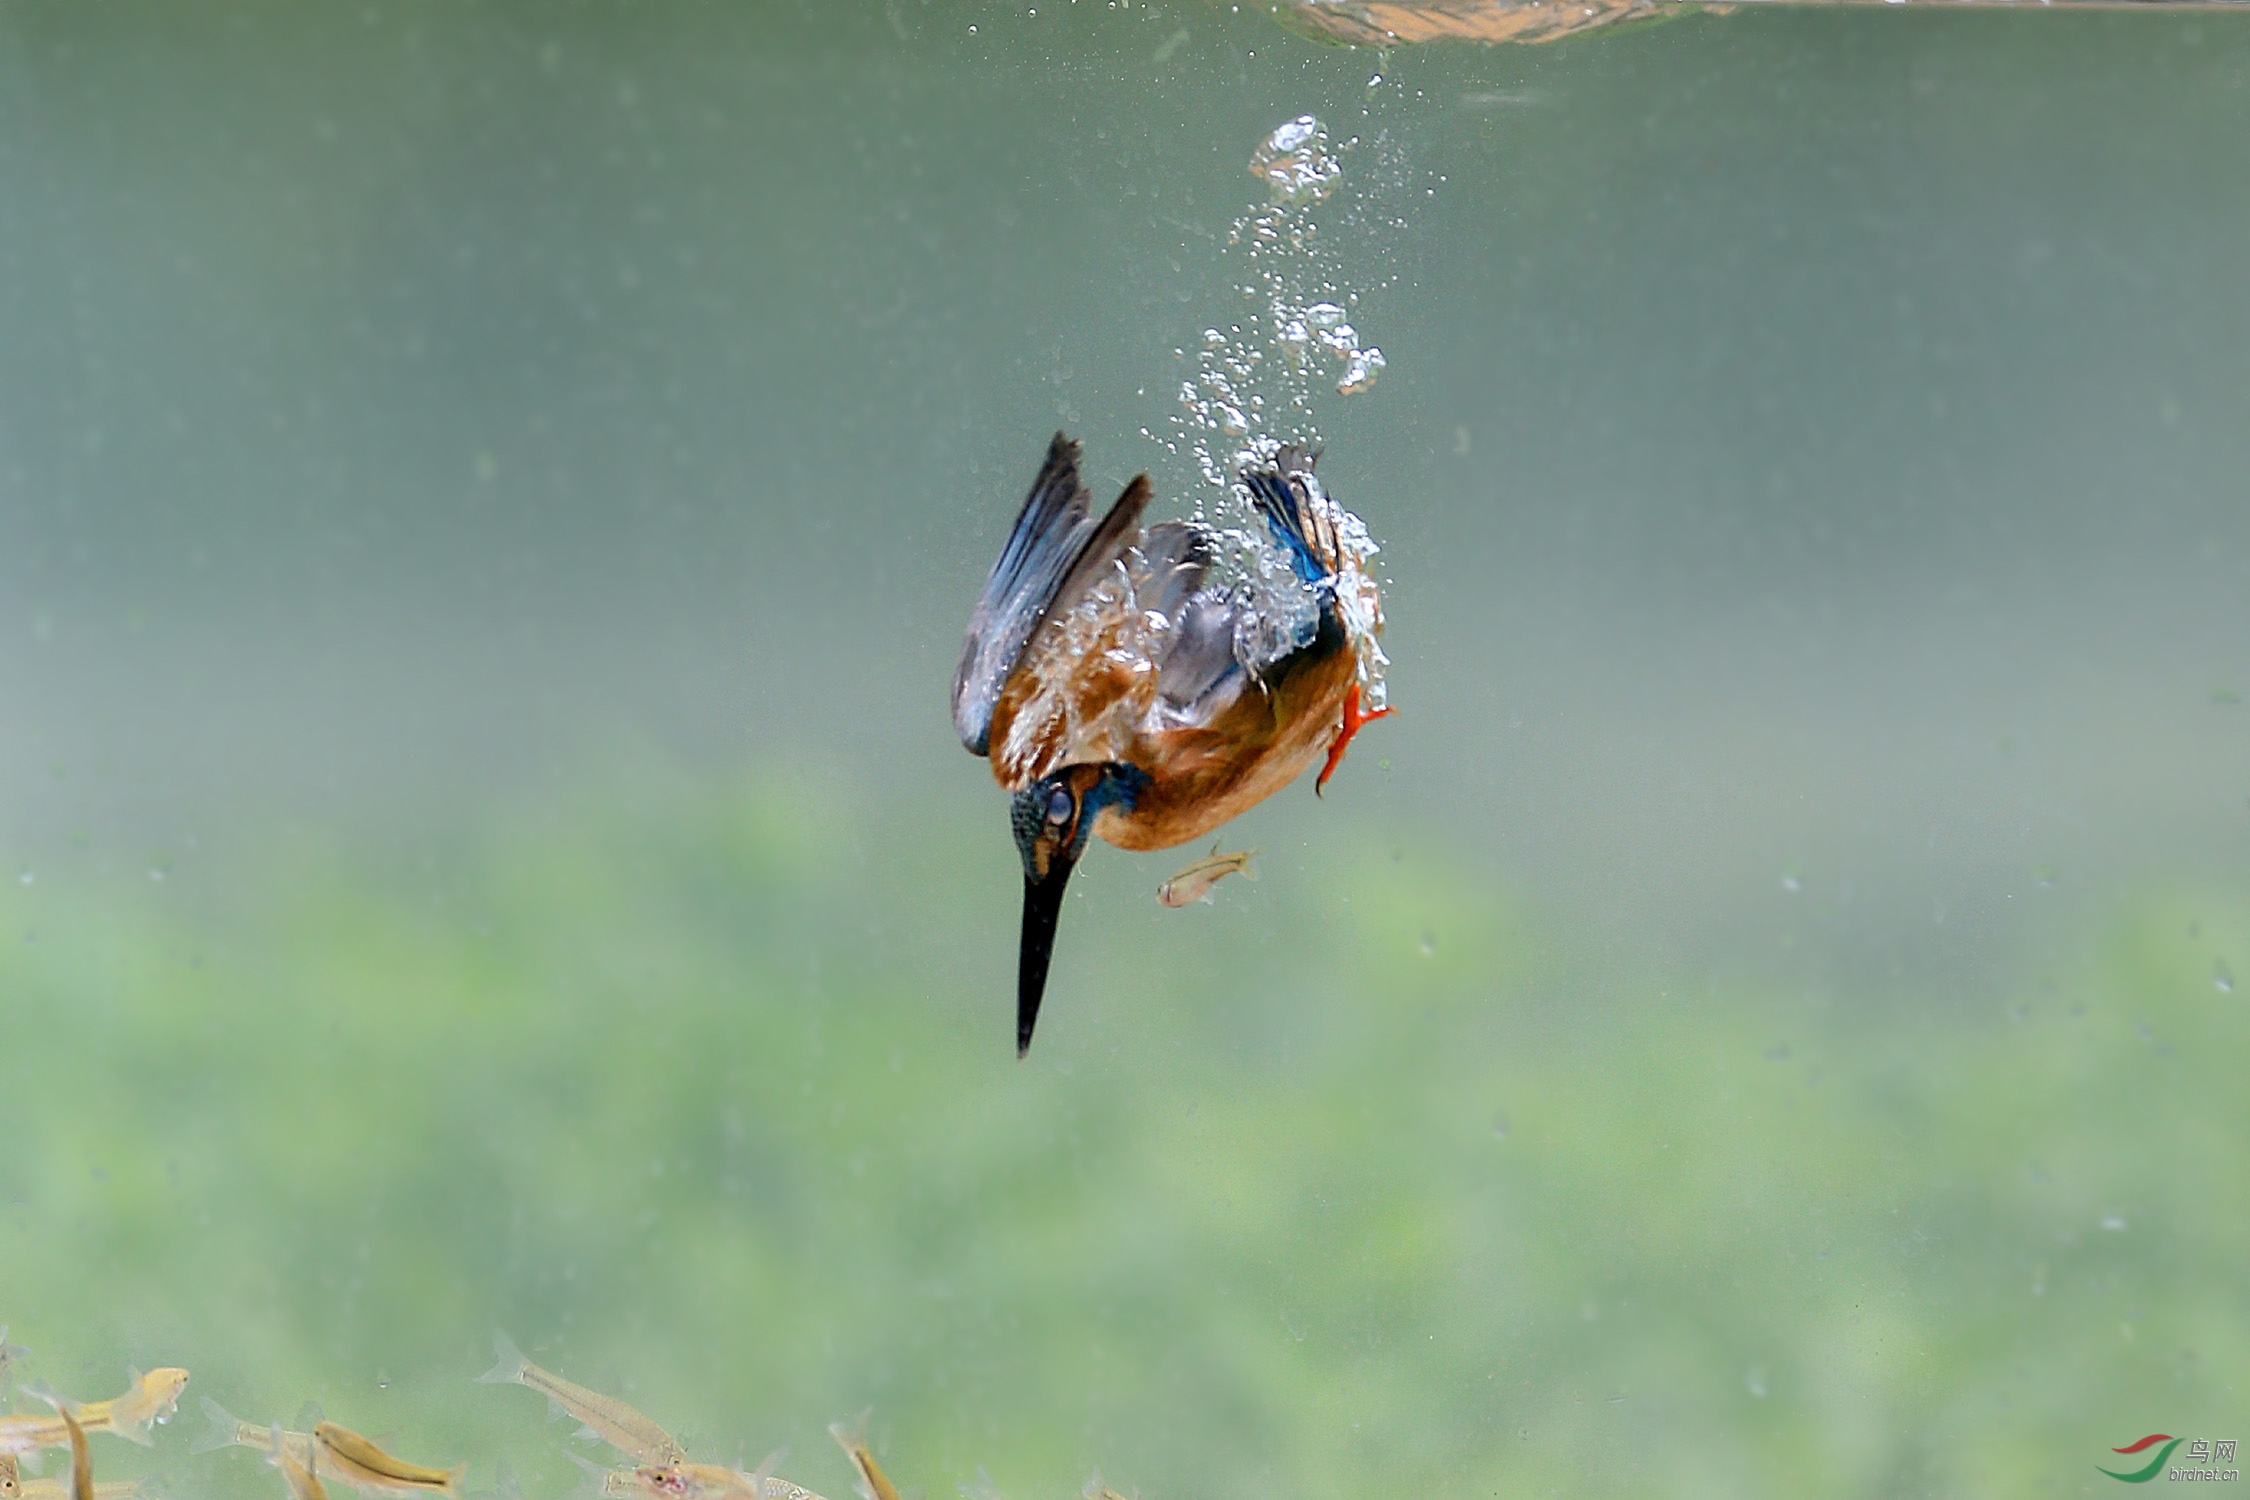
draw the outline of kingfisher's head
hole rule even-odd
[[[1026,1054],[1044,989],[1061,902],[1070,873],[1089,842],[1100,814],[1110,808],[1130,809],[1150,778],[1138,768],[1120,761],[1067,766],[1024,787],[1011,798],[1011,826],[1023,863],[1025,887],[1019,969],[1018,1038],[1019,1058]]]

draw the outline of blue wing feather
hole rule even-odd
[[[1091,579],[1137,537],[1139,516],[1150,495],[1145,474],[1135,479],[1106,514],[1096,519],[1077,471],[1080,446],[1058,431],[973,612],[955,677],[952,704],[956,729],[965,747],[978,756],[988,754],[992,714],[1002,689],[1026,647],[1046,621],[1076,598]]]

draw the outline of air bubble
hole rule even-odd
[[[1341,174],[1341,165],[1326,150],[1326,133],[1315,117],[1305,114],[1279,126],[1255,149],[1250,164],[1251,173],[1266,182],[1275,203],[1317,202],[1329,196]]]

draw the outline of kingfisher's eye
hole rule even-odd
[[[1059,826],[1069,821],[1073,808],[1072,798],[1066,789],[1058,787],[1050,792],[1046,808],[1046,818],[1049,823]]]

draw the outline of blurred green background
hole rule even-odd
[[[131,1364],[189,1366],[187,1409],[147,1453],[98,1439],[98,1473],[152,1475],[177,1500],[282,1491],[250,1454],[188,1455],[200,1396],[262,1421],[301,1405],[545,1500],[579,1482],[530,1392],[470,1387],[501,1327],[546,1365],[632,1400],[714,1460],[791,1448],[781,1472],[839,1500],[851,1483],[824,1425],[872,1404],[879,1454],[912,1495],[1067,1496],[1094,1470],[1147,1496],[2100,1494],[2095,1464],[2144,1432],[2249,1437],[2250,939],[2250,326],[2250,16],[1734,13],[1531,50],[1340,51],[1209,5],[0,5],[0,1323],[34,1353],[10,1376],[111,1396]],[[1011,1057],[1017,876],[999,792],[951,739],[944,700],[965,614],[1052,428],[1082,437],[1097,491],[1147,467],[1167,508],[1193,503],[1193,466],[1161,445],[1193,342],[1243,304],[1227,226],[1252,204],[1251,145],[1307,111],[1352,145],[1320,229],[1385,378],[1319,410],[1329,483],[1383,542],[1396,716],[1362,738],[1322,803],[1297,786],[1227,833],[1265,872],[1177,913],[1150,893],[1188,854],[1093,853],[1074,887],[1036,1049]]]

